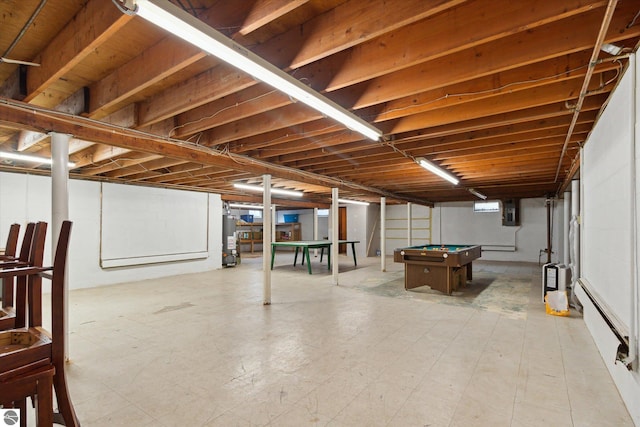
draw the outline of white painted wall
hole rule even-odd
[[[605,109],[585,144],[582,154],[581,169],[581,221],[580,234],[581,252],[580,257],[581,277],[589,283],[602,307],[631,330],[635,327],[636,340],[640,326],[638,310],[640,304],[640,291],[636,277],[638,269],[638,258],[632,254],[638,250],[638,229],[634,230],[632,219],[640,224],[640,211],[638,203],[640,199],[638,171],[640,167],[640,96],[640,74],[636,56],[632,54],[628,68],[612,95]],[[604,361],[636,425],[640,427],[640,369],[636,358],[634,371],[629,371],[620,363],[615,363],[618,341],[582,289],[577,285],[577,294],[584,307],[584,319],[596,343]]]
[[[200,260],[174,262],[133,267],[102,269],[100,265],[100,182],[69,180],[69,215],[73,225],[69,254],[69,285],[71,289],[82,288],[182,274],[204,271],[221,267],[221,251],[222,239],[221,232],[222,203],[219,195],[209,194],[208,258]],[[11,223],[17,222],[21,224],[24,232],[24,225],[30,221],[41,221],[51,222],[51,186],[50,177],[0,172],[0,241],[6,241],[6,234]],[[46,244],[45,263],[51,263],[51,244]],[[47,242],[51,242],[50,230],[47,237]],[[145,191],[145,187],[139,187],[141,192]]]
[[[503,226],[501,212],[489,213],[477,213],[473,211],[473,202],[438,203],[431,211],[431,244],[474,244],[489,247],[489,245],[501,245],[515,247],[515,250],[503,247],[509,251],[483,250],[482,259],[499,261],[546,262],[546,253],[541,256],[540,251],[546,248],[546,220],[547,212],[544,198],[520,200],[520,226]],[[392,254],[395,248],[407,246],[407,205],[387,205],[387,226],[393,229],[387,231],[386,254]],[[552,263],[562,259],[562,203],[556,203],[553,212]],[[427,228],[429,211],[425,206],[413,205],[413,227]],[[427,231],[415,229],[413,235],[413,244],[429,243]]]
[[[441,244],[471,243],[485,246],[482,253],[482,259],[487,260],[533,262],[546,262],[546,253],[541,255],[540,251],[546,248],[547,232],[547,210],[544,198],[520,199],[520,226],[503,226],[501,212],[481,213],[473,212],[473,202],[444,203],[436,205],[434,209],[434,244]],[[562,228],[557,226],[563,220],[561,203],[557,203],[553,213],[552,256],[552,262],[558,262],[560,253],[562,249]],[[487,250],[492,244],[496,250],[499,245],[515,247],[515,251]]]

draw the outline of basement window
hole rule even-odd
[[[261,210],[249,210],[249,215],[252,215],[254,219],[257,218],[262,218],[263,214],[263,211]]]
[[[475,201],[473,211],[483,213],[490,212],[500,212],[500,206],[499,201]]]

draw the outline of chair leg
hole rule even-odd
[[[38,381],[37,386],[37,395],[35,399],[36,405],[37,427],[53,427],[53,388],[52,375],[47,375]]]
[[[68,427],[80,427],[80,424],[78,420],[74,409],[71,400],[67,385],[65,373],[63,368],[56,367],[56,373],[53,379],[53,383],[55,390],[58,407],[60,413],[64,419],[64,425]]]
[[[20,414],[20,427],[26,427],[27,425],[27,407],[26,398],[23,398],[19,400],[14,402],[15,408],[19,410]]]

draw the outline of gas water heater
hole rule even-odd
[[[233,215],[223,214],[222,229],[222,265],[225,267],[235,266],[239,261],[239,254],[237,250],[236,233],[236,219]]]

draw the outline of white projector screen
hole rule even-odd
[[[632,192],[635,188],[632,178],[634,131],[634,123],[635,119],[632,115],[634,99],[632,88],[633,72],[626,72],[591,134],[582,152],[582,237],[581,276],[585,278],[608,309],[628,328],[631,320],[631,310],[630,297],[633,284],[633,266],[632,227],[633,201]]]
[[[207,258],[208,254],[208,195],[204,193],[125,185],[103,183],[101,202],[101,241],[100,262],[102,268],[120,267],[165,262]]]

